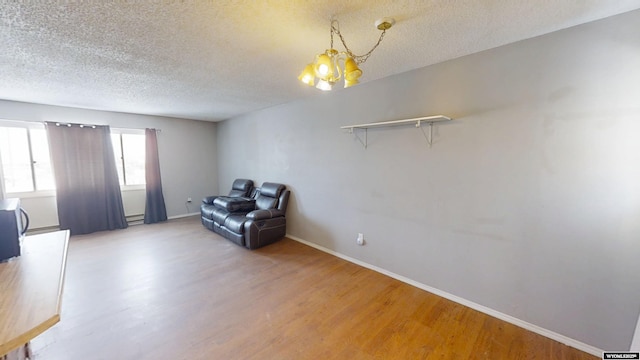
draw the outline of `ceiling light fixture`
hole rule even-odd
[[[372,53],[380,44],[387,30],[395,24],[394,18],[382,18],[375,22],[376,28],[382,31],[378,40],[371,50],[363,55],[356,55],[350,50],[346,44],[343,36],[340,32],[338,20],[332,19],[331,23],[331,30],[330,34],[331,38],[330,49],[316,56],[314,62],[307,65],[297,79],[308,85],[312,86],[316,85],[316,88],[326,91],[331,90],[334,84],[344,78],[344,86],[345,88],[358,84],[362,71],[358,66],[366,61]],[[334,34],[338,35],[346,51],[338,52],[334,47]],[[316,77],[319,81],[315,84]],[[342,68],[339,66],[342,62]]]

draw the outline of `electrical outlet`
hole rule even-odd
[[[192,198],[190,197],[188,197],[187,200],[188,203],[191,203],[192,202]]]
[[[358,233],[358,237],[357,237],[356,241],[358,245],[363,246],[364,244],[364,238],[363,233]]]

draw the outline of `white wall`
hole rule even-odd
[[[216,132],[216,124],[209,122],[141,115],[89,110],[15,102],[0,100],[0,119],[43,122],[44,121],[56,121],[108,125],[119,128],[156,128],[162,130],[158,135],[158,146],[163,188],[168,217],[198,212],[200,199],[205,196],[217,193]],[[23,198],[21,202],[26,211],[31,215],[31,229],[57,225],[57,213],[54,196],[35,198]],[[123,200],[127,214],[138,214],[144,211],[144,191],[124,191]],[[187,212],[186,197],[192,197],[193,202]]]
[[[640,318],[639,316],[638,320],[634,334],[630,351],[640,352]]]
[[[601,349],[629,349],[640,305],[640,159],[640,62],[639,11],[622,15],[368,83],[242,116],[219,124],[217,137],[220,190],[229,189],[234,177],[286,183],[292,190],[287,233]],[[455,122],[434,125],[434,146],[429,149],[421,131],[412,126],[369,130],[367,149],[339,126],[437,114],[452,116]],[[356,246],[356,233],[364,232],[367,246]]]

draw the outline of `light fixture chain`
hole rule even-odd
[[[386,32],[386,30],[382,30],[382,32],[377,42],[374,46],[370,51],[363,55],[358,56],[354,56],[354,59],[358,64],[363,63],[367,60],[374,50],[378,47],[382,40]]]
[[[339,24],[337,20],[333,20],[331,26],[331,48],[333,48],[333,34],[336,33],[339,37],[348,55],[355,60],[357,64],[363,63],[369,58],[372,53],[380,44],[387,30],[382,30],[382,32],[376,44],[366,53],[362,55],[355,55],[348,47],[344,39],[344,38],[339,29]],[[338,24],[338,27],[334,25],[334,23]]]
[[[337,20],[332,20],[331,24],[330,35],[330,49],[333,49],[334,47],[334,36],[333,38],[334,32],[334,22],[337,22]]]

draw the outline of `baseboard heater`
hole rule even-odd
[[[131,215],[126,215],[125,217],[128,224],[136,224],[143,221],[144,219],[144,214],[135,214]]]
[[[59,225],[52,225],[54,226],[49,226],[33,228],[29,229],[26,234],[29,235],[33,235],[55,231],[60,230]],[[143,222],[144,218],[144,214],[134,214],[130,215],[125,215],[125,218],[128,224],[137,224]]]

